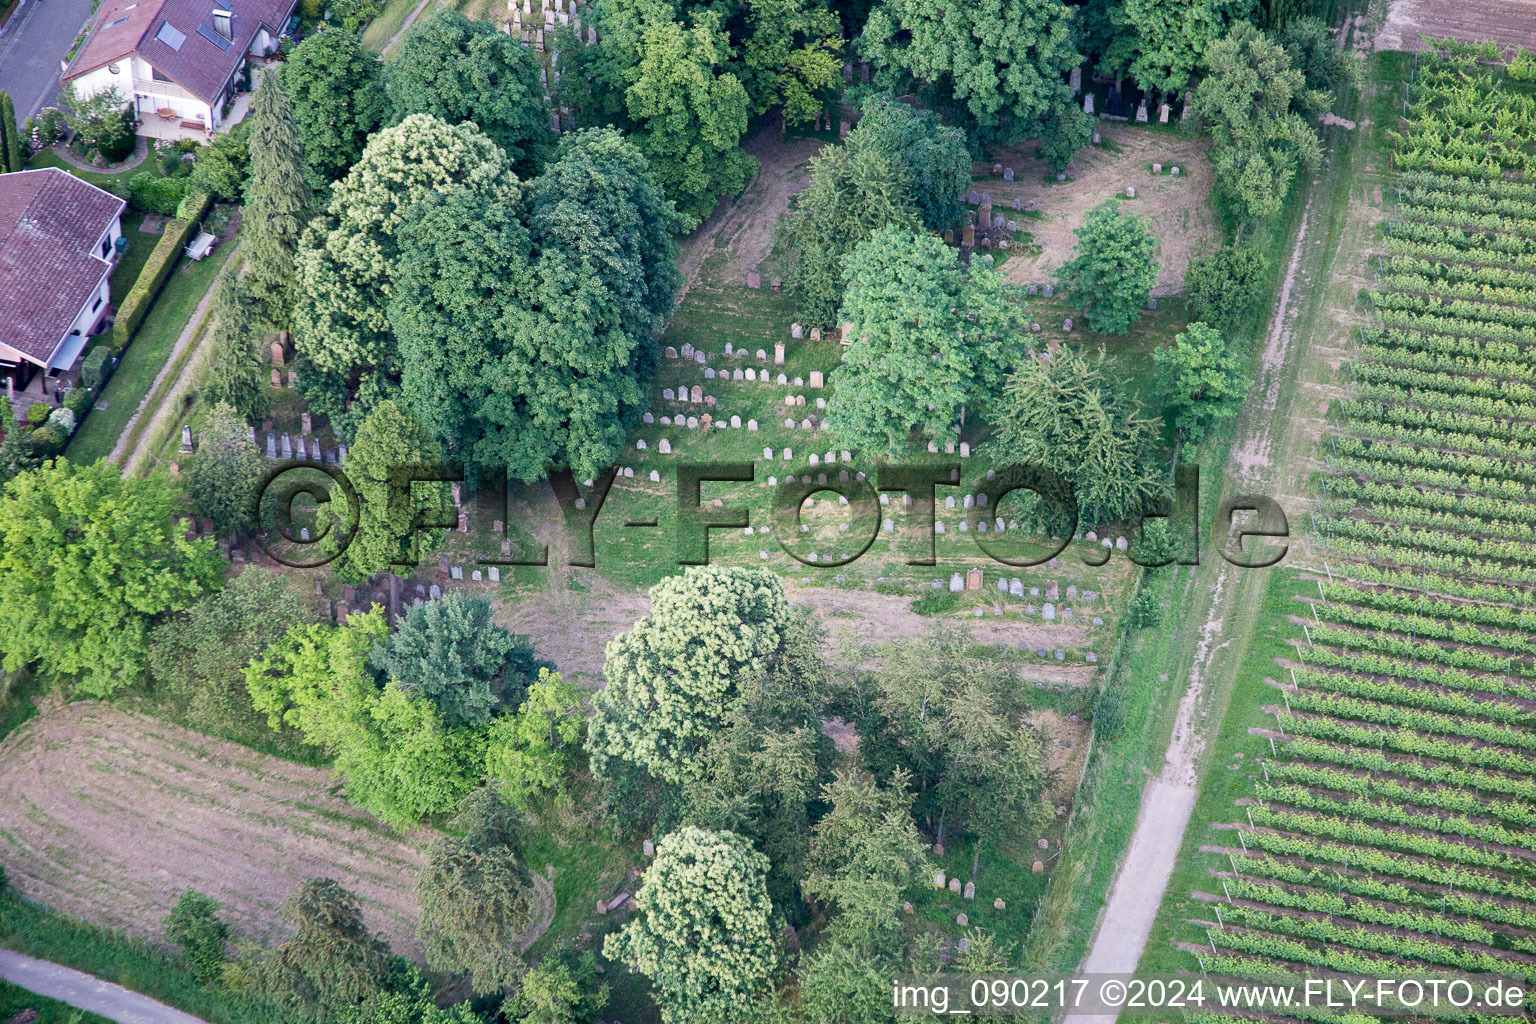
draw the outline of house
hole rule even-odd
[[[234,99],[247,59],[268,57],[277,51],[280,34],[290,18],[298,0],[104,0],[92,24],[90,33],[61,77],[83,98],[115,88],[141,121],[140,133],[163,138],[204,138],[222,126],[238,121],[241,113],[226,118],[226,105]]]
[[[55,167],[0,175],[0,375],[10,396],[25,389],[39,371],[52,378],[73,370],[90,335],[100,330],[112,304],[108,277],[115,263],[124,201]]]

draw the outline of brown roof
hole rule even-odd
[[[282,30],[298,0],[105,0],[91,32],[62,77],[66,81],[135,52],[176,83],[212,105],[250,50],[259,29],[265,24],[274,34]],[[231,32],[233,39],[226,48],[216,44],[212,10],[217,7],[232,11]]]
[[[124,207],[124,201],[57,168],[0,174],[0,341],[45,365],[111,265],[96,250],[97,244]]]

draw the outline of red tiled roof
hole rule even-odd
[[[125,205],[124,201],[57,168],[0,174],[0,341],[45,365],[111,265],[96,251],[96,245]]]
[[[224,88],[249,51],[263,24],[275,34],[283,29],[298,0],[107,0],[93,25],[91,36],[78,52],[63,77],[65,81],[135,52],[179,85],[213,105]],[[231,32],[233,38],[226,50],[198,30],[201,26],[215,36],[212,12],[215,7],[232,11]],[[161,38],[162,26],[169,24],[182,39],[177,47]]]

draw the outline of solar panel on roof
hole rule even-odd
[[[227,52],[231,44],[230,41],[225,39],[205,26],[199,24],[197,31],[199,35],[218,46],[221,50]]]
[[[155,38],[169,46],[174,50],[179,51],[185,39],[184,33],[172,26],[168,22],[163,22],[156,34]]]
[[[126,16],[126,15],[115,20],[106,26],[108,29],[113,28],[130,20],[130,16]]]

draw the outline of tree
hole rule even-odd
[[[535,273],[525,306],[538,314],[518,339],[515,356],[504,360],[483,386],[486,436],[479,451],[483,463],[507,466],[511,476],[529,482],[544,478],[552,467],[568,466],[578,479],[596,475],[626,447],[628,430],[636,425],[649,403],[649,387],[657,368],[655,338],[671,312],[680,280],[676,267],[677,246],[672,236],[682,223],[659,186],[655,171],[636,147],[612,130],[584,131],[562,139],[557,158],[533,185],[528,227],[535,253]]]
[[[666,4],[658,2],[645,7],[636,62],[624,72],[626,112],[638,127],[631,137],[650,163],[652,174],[682,215],[682,230],[691,230],[707,217],[722,194],[741,192],[756,171],[756,160],[738,147],[748,125],[749,98],[738,76],[724,69],[733,56],[717,10],[694,8],[687,26],[675,19]]]
[[[224,950],[230,929],[217,915],[222,906],[218,901],[190,887],[182,892],[166,920],[164,935],[167,942],[181,950],[183,957],[194,976],[201,981],[212,981],[222,973],[226,959]]]
[[[1292,66],[1287,49],[1245,21],[1211,45],[1207,56],[1208,72],[1193,94],[1193,114],[1210,129],[1214,140],[1217,194],[1241,218],[1263,219],[1280,213],[1300,168],[1316,169],[1322,158],[1321,142],[1310,120],[1328,108],[1331,98],[1325,93],[1308,87],[1306,73]]]
[[[163,478],[123,479],[118,468],[103,460],[82,469],[60,458],[10,480],[0,495],[0,649],[7,672],[35,662],[50,676],[72,678],[79,692],[100,698],[137,680],[146,666],[149,630],[159,615],[184,608],[221,585],[223,569],[210,539],[188,540],[174,518],[179,496]]]
[[[1145,219],[1122,211],[1115,200],[1107,201],[1089,211],[1084,226],[1074,231],[1078,240],[1073,259],[1057,270],[1057,281],[1082,305],[1086,324],[1093,330],[1107,334],[1125,334],[1140,316],[1160,271],[1159,244]]]
[[[149,664],[155,698],[201,730],[248,739],[258,738],[264,725],[254,713],[242,674],[245,666],[283,638],[289,629],[312,622],[314,617],[303,595],[281,575],[248,566],[221,591],[203,597],[184,612],[155,627],[150,639]]]
[[[386,942],[366,929],[357,897],[330,878],[307,878],[292,891],[278,910],[282,920],[296,930],[295,936],[265,954],[252,972],[252,984],[259,997],[273,1004],[298,1021],[320,1024],[369,1004],[385,991],[393,965]]]
[[[293,115],[302,144],[306,180],[312,190],[322,194],[330,183],[343,177],[361,155],[369,138],[384,120],[389,100],[383,86],[383,67],[377,55],[362,47],[357,33],[332,29],[308,34],[283,63],[283,77],[292,97]]]
[[[421,524],[440,517],[448,504],[445,484],[406,485],[406,492],[391,487],[391,479],[413,467],[434,466],[440,457],[435,445],[415,419],[388,400],[378,403],[358,431],[348,454],[347,475],[357,492],[357,507],[342,488],[333,489],[328,507],[333,526],[324,540],[339,547],[338,533],[355,521],[349,542],[332,563],[339,576],[353,583],[391,566],[415,566],[422,553],[432,550],[441,541],[442,529],[426,529]]]
[[[252,123],[247,117],[230,129],[216,133],[210,141],[199,149],[193,167],[189,191],[203,191],[222,203],[239,203],[245,195],[249,174],[249,139]]]
[[[727,1019],[733,1010],[752,1001],[767,987],[778,961],[770,920],[772,909],[764,885],[769,862],[738,835],[686,827],[663,838],[657,845],[656,858],[644,874],[637,896],[639,911],[620,931],[605,938],[604,956],[622,961],[651,980],[664,1024],[702,1024]]]
[[[515,714],[498,717],[490,726],[487,755],[487,776],[515,807],[525,810],[531,797],[541,790],[564,796],[564,779],[572,773],[578,761],[584,732],[584,688],[564,681],[560,675],[543,667]]]
[[[524,975],[515,993],[502,1003],[502,1014],[512,1024],[591,1024],[608,1003],[609,986],[595,983],[597,967],[595,954],[590,949],[579,953],[567,942],[556,947]]]
[[[884,0],[872,10],[859,41],[860,52],[877,67],[882,85],[900,95],[916,84],[920,96],[965,118],[983,138],[1006,140],[1038,137],[1048,113],[1073,100],[1063,75],[1082,62],[1072,43],[1072,10],[1059,0],[983,0],[958,6],[938,0]]]
[[[202,431],[199,446],[190,461],[187,483],[188,496],[197,515],[212,520],[218,533],[227,535],[252,524],[255,490],[266,468],[265,460],[249,437],[246,422],[227,404],[218,404],[212,409]]]
[[[447,725],[486,726],[500,707],[520,704],[541,664],[534,657],[532,644],[494,623],[489,600],[453,592],[442,599],[411,608],[385,646],[374,653],[373,665],[409,693],[425,696],[439,708]]]
[[[1174,418],[1174,423],[1191,441],[1198,442],[1206,436],[1219,420],[1235,416],[1251,384],[1241,359],[1228,349],[1220,333],[1207,324],[1195,322],[1176,337],[1173,346],[1156,349],[1154,354],[1158,373],[1158,388]]]
[[[841,85],[841,49],[844,44],[838,19],[821,0],[751,0],[741,20],[751,29],[740,42],[743,83],[752,101],[753,113],[762,114],[776,106],[782,106],[783,123],[790,127],[811,123],[824,111],[828,99]]]
[[[0,90],[0,173],[23,170],[24,162],[13,100],[7,92]]]
[[[395,123],[413,114],[427,114],[449,123],[472,122],[505,152],[510,163],[523,178],[535,174],[551,150],[550,113],[540,81],[540,66],[532,50],[489,22],[472,20],[448,8],[417,22],[402,39],[387,68],[387,88]]]
[[[446,1008],[440,1008],[435,1002],[431,985],[422,979],[414,990],[381,993],[363,1006],[344,1011],[338,1019],[341,1024],[485,1024],[482,1018],[475,1014],[471,1002],[463,1001]]]
[[[264,69],[251,106],[249,144],[250,161],[243,221],[247,234],[247,274],[252,292],[268,324],[284,325],[293,302],[294,265],[302,232],[313,214],[311,193],[303,174],[304,159],[300,135],[282,76],[275,69]]]
[[[1107,70],[1128,74],[1140,88],[1154,94],[1172,95],[1184,92],[1199,70],[1210,67],[1207,57],[1213,45],[1234,23],[1242,23],[1253,9],[1253,0],[1091,0],[1084,13],[1088,36],[1102,56],[1100,63]]]
[[[962,423],[967,410],[986,415],[1011,364],[1022,355],[1026,321],[1016,293],[985,261],[975,260],[967,275],[955,252],[935,236],[888,228],[876,232],[848,258],[842,320],[852,324],[855,341],[844,349],[843,363],[832,373],[833,389],[825,425],[854,449],[891,456],[912,451],[914,431],[922,442],[952,435],[952,427]]]
[[[429,847],[428,859],[415,889],[421,910],[417,928],[427,962],[433,969],[451,974],[467,973],[474,993],[481,996],[510,988],[527,970],[519,955],[523,934],[533,919],[538,901],[528,871],[518,860],[515,849],[521,827],[514,810],[490,790],[480,789],[470,794],[450,827],[464,830],[463,836],[442,836]]]
[[[1145,510],[1164,490],[1164,477],[1157,467],[1153,424],[1142,416],[1136,404],[1123,396],[1113,378],[1116,368],[1101,355],[1091,361],[1079,350],[1065,345],[1049,357],[1025,361],[1009,380],[995,418],[996,432],[985,452],[1000,465],[1041,465],[1061,475],[1073,488],[1083,522],[1091,524],[1124,520]]]
[[[595,693],[586,743],[595,774],[601,779],[612,762],[630,762],[663,782],[678,782],[701,769],[697,755],[713,733],[729,699],[769,665],[783,649],[790,621],[789,605],[778,577],[769,571],[694,566],[681,575],[666,578],[650,589],[651,614],[606,645],[604,671],[607,686]]]
[[[1316,16],[1303,16],[1288,21],[1277,37],[1285,49],[1291,66],[1303,72],[1306,88],[1314,97],[1326,95],[1329,106],[1342,88],[1359,86],[1363,78],[1362,64],[1350,50],[1342,49],[1327,23]]]
[[[1072,103],[1055,106],[1046,117],[1039,154],[1053,174],[1061,174],[1066,172],[1074,155],[1090,143],[1096,123],[1095,119]]]
[[[961,212],[958,197],[970,185],[971,161],[964,132],[957,128],[944,126],[934,113],[901,102],[889,93],[873,93],[862,103],[860,119],[844,144],[850,147],[870,148],[886,157],[901,171],[924,226],[933,231],[940,231],[951,224]]]
[[[298,295],[294,319],[295,345],[318,373],[349,379],[357,373],[391,369],[396,361],[386,308],[396,268],[396,233],[411,206],[431,192],[445,193],[460,188],[479,191],[501,202],[515,203],[521,191],[501,150],[472,124],[451,126],[429,115],[416,114],[374,135],[346,178],[332,186],[328,216],[314,220],[302,238],[298,259]]]
[[[1247,323],[1264,296],[1270,265],[1268,257],[1255,245],[1227,244],[1211,255],[1192,259],[1187,269],[1184,282],[1189,313],[1193,318],[1211,325],[1230,338]]]
[[[69,82],[62,87],[65,104],[64,120],[69,129],[75,133],[79,144],[98,153],[109,163],[120,161],[133,151],[135,137],[130,119],[129,102],[115,86],[82,97]]]
[[[990,843],[1031,831],[1050,815],[1042,796],[1054,775],[1048,764],[1046,741],[1026,719],[1027,706],[1021,701],[1015,680],[1005,668],[966,655],[964,635],[940,633],[929,639],[911,639],[898,642],[894,656],[881,664],[867,683],[868,695],[860,721],[861,759],[878,778],[895,777],[898,770],[910,773],[916,792],[914,811],[941,844],[952,829]],[[866,924],[849,923],[848,928],[870,927]]]
[[[395,827],[412,827],[426,815],[450,812],[475,787],[484,772],[485,734],[468,727],[446,727],[436,706],[424,697],[408,694],[394,681],[381,681],[370,668],[370,653],[387,639],[389,628],[379,607],[368,612],[350,616],[344,627],[312,626],[294,630],[246,668],[245,679],[255,710],[266,715],[274,731],[285,725],[299,730],[307,744],[334,752],[333,771],[345,780],[348,798]]]
[[[891,978],[902,969],[894,959],[878,954],[871,954],[851,944],[829,938],[803,957],[798,974],[804,1018],[810,1024],[874,1024],[892,1019]]]
[[[268,396],[257,332],[250,311],[251,297],[246,285],[233,269],[226,266],[220,273],[214,296],[210,375],[202,387],[202,397],[210,404],[227,406],[242,419],[250,421],[264,414],[268,406]]]

